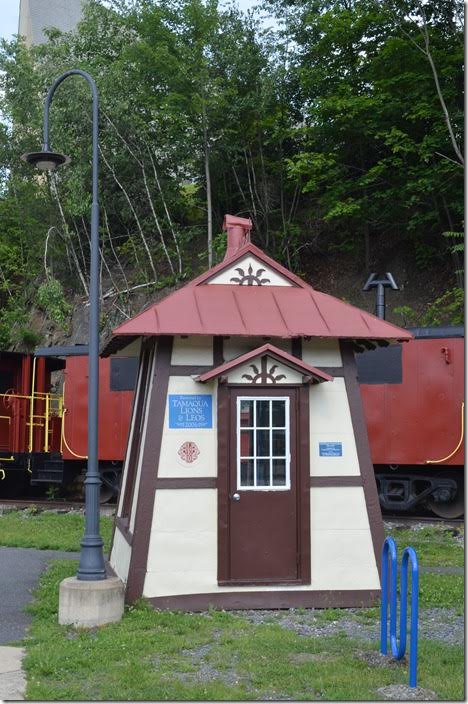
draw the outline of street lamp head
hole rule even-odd
[[[43,151],[27,153],[21,156],[22,159],[42,171],[53,171],[59,166],[70,162],[70,157],[62,154],[44,150]]]

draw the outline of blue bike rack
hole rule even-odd
[[[409,687],[417,687],[418,620],[419,570],[417,555],[413,547],[406,547],[403,553],[401,566],[400,623],[399,646],[396,635],[397,619],[397,551],[396,544],[393,538],[387,536],[382,549],[382,590],[381,613],[381,653],[387,655],[388,633],[388,584],[390,580],[390,639],[392,656],[399,661],[405,655],[407,636],[407,599],[408,577],[408,564],[411,560],[411,613],[410,638]],[[390,579],[388,573],[389,558],[390,560]]]

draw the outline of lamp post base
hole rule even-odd
[[[58,622],[62,625],[70,624],[82,628],[90,628],[121,620],[124,610],[124,598],[125,590],[123,582],[118,577],[112,577],[99,581],[86,581],[80,580],[75,577],[65,578],[60,584]]]

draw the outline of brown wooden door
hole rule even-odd
[[[224,498],[220,486],[220,508],[221,528],[225,520],[225,541],[220,535],[221,543],[229,554],[221,556],[220,582],[243,584],[294,583],[307,581],[304,566],[304,556],[301,552],[301,536],[303,520],[308,511],[301,511],[301,495],[307,499],[308,494],[300,491],[300,474],[298,470],[298,389],[245,388],[232,388],[228,391],[229,435],[228,464]]]

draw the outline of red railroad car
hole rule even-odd
[[[464,447],[463,442],[464,377],[464,329],[448,328],[412,328],[415,339],[404,344],[370,351],[357,356],[358,372],[381,505],[390,511],[408,511],[418,506],[424,506],[443,518],[455,518],[464,514],[463,488]]]
[[[463,440],[464,328],[419,328],[412,330],[415,339],[402,345],[392,345],[356,355],[358,372],[380,500],[383,509],[394,513],[416,510],[422,506],[442,517],[455,518],[464,513]],[[70,484],[86,471],[87,432],[87,356],[73,354],[62,359],[49,356],[36,358],[18,353],[0,353],[0,497],[9,486],[16,497],[22,493],[21,485],[57,486]],[[99,457],[102,480],[102,501],[115,496],[119,486],[128,433],[138,362],[136,357],[100,359],[99,428]],[[64,369],[57,393],[51,393],[53,373]]]
[[[86,469],[87,435],[88,359],[82,354],[76,357],[76,351],[64,359],[48,356],[33,356],[17,353],[0,352],[0,495],[13,494],[18,496],[31,486],[51,487],[72,484],[77,477],[83,477]],[[119,486],[122,463],[124,457],[134,392],[137,358],[100,359],[100,377],[99,400],[100,418],[98,455],[102,481],[101,499],[105,500],[116,495]],[[70,348],[56,350],[68,354]],[[63,371],[55,379],[53,372]]]

